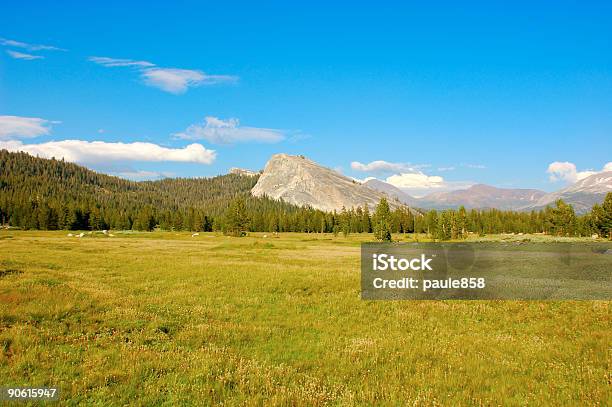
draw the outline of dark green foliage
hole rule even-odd
[[[351,216],[347,211],[345,207],[343,206],[341,210],[340,217],[340,223],[339,227],[342,232],[344,237],[346,237],[350,234],[351,230]]]
[[[374,235],[377,240],[382,241],[391,241],[391,213],[390,208],[386,199],[382,198],[376,209],[373,222],[374,226]]]
[[[560,199],[556,201],[556,207],[553,208],[547,207],[545,211],[545,225],[550,234],[561,236],[571,236],[575,235],[577,222],[575,213],[571,205],[566,204],[563,200]]]
[[[429,233],[436,239],[442,240],[459,239],[463,239],[467,238],[469,231],[472,230],[477,229],[477,222],[473,222],[473,229],[470,229],[469,224],[469,220],[467,212],[462,205],[457,211],[453,210],[446,210],[439,213],[432,211],[429,212],[426,217],[426,222],[432,222],[428,226]],[[478,216],[478,212],[474,211],[470,214],[473,216]]]
[[[580,216],[575,215],[573,208],[561,200],[557,201],[555,207],[548,207],[542,211],[523,212],[505,211],[494,209],[465,211],[461,206],[458,211],[452,210],[440,211],[430,210],[421,218],[416,218],[416,231],[426,233],[439,240],[460,239],[465,238],[470,232],[483,236],[487,234],[514,233],[540,233],[559,236],[589,236],[593,233],[597,233],[602,237],[610,236],[610,227],[612,216],[612,193],[609,193],[604,202],[604,207],[608,201],[608,209],[604,210],[602,206],[595,205],[592,212],[586,215]],[[605,230],[606,219],[609,228]]]
[[[359,221],[360,221],[360,231],[363,232],[368,233],[372,232],[371,220],[369,212],[369,209],[367,205],[364,205],[361,218]]]
[[[240,197],[233,200],[228,208],[225,218],[225,231],[228,235],[235,236],[241,236],[248,230],[250,222],[250,218],[247,212],[246,204],[244,198]]]
[[[596,233],[603,237],[606,237],[612,240],[612,192],[609,192],[606,197],[602,205],[594,205],[588,225],[592,227],[594,233]]]

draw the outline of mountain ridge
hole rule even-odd
[[[360,182],[321,165],[303,156],[293,156],[283,153],[272,155],[257,183],[250,192],[255,196],[267,196],[273,199],[280,199],[298,206],[307,206],[328,211],[367,205],[372,209],[383,196],[388,198],[392,207],[404,205],[411,208],[430,209],[453,209],[462,206],[468,209],[493,209],[521,211],[539,210],[551,205],[558,199],[562,199],[573,206],[576,212],[580,214],[588,212],[594,204],[603,202],[606,193],[612,191],[612,171],[595,174],[555,192],[547,193],[541,190],[525,188],[500,188],[485,184],[476,184],[464,189],[432,193],[420,198],[416,198],[387,182],[373,178]]]
[[[612,171],[606,171],[593,174],[566,187],[554,192],[548,193],[541,197],[532,205],[520,209],[523,210],[535,210],[542,209],[549,205],[553,205],[556,200],[561,199],[567,203],[572,205],[577,213],[584,213],[590,210],[594,204],[600,204],[604,200],[607,193],[612,191]]]
[[[313,208],[328,211],[339,210],[343,207],[347,209],[367,205],[370,209],[374,209],[381,199],[388,196],[339,173],[323,166],[303,156],[296,156],[280,153],[272,156],[266,165],[256,184],[251,191],[252,195],[258,197],[265,196],[299,206],[309,206]],[[404,205],[395,199],[389,199],[389,205],[394,208]]]
[[[500,188],[485,184],[476,184],[464,189],[445,192],[431,193],[420,199],[419,202],[427,207],[437,207],[441,208],[462,206],[471,209],[495,208],[505,210],[515,210],[528,205],[546,194],[544,191],[534,189],[512,188]]]

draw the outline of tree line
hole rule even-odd
[[[443,240],[465,238],[470,232],[481,235],[504,233],[543,233],[561,236],[589,236],[593,234],[610,237],[612,218],[612,194],[608,194],[602,205],[595,205],[589,214],[577,216],[572,207],[562,201],[541,211],[521,212],[492,209],[479,210],[471,209],[415,211],[402,206],[391,210],[386,199],[381,200],[373,214],[367,205],[327,212],[307,207],[300,207],[264,197],[252,197],[250,191],[257,181],[257,176],[251,177],[231,174],[208,178],[179,178],[154,181],[134,182],[98,173],[77,165],[59,160],[37,158],[24,153],[15,153],[0,149],[0,221],[2,225],[30,229],[53,230],[101,230],[106,229],[151,231],[155,229],[185,231],[222,231],[229,234],[238,235],[248,232],[297,232],[347,234],[358,233],[374,233],[379,240],[389,240],[392,233],[424,233],[436,239]]]
[[[392,211],[386,199],[382,198],[374,213],[370,214],[367,206],[348,209],[344,208],[339,212],[325,213],[318,211],[305,212],[306,216],[299,222],[289,222],[286,226],[293,224],[293,228],[281,228],[278,221],[267,226],[254,221],[245,201],[241,197],[232,202],[225,218],[224,231],[233,235],[241,235],[249,231],[286,231],[331,233],[348,235],[352,233],[374,233],[376,240],[391,241],[393,233],[415,233],[426,234],[436,240],[466,239],[470,233],[481,235],[507,233],[542,233],[557,236],[589,236],[596,234],[601,237],[612,238],[612,193],[608,193],[602,205],[595,205],[590,213],[578,217],[571,206],[561,200],[557,201],[554,207],[547,207],[543,210],[529,212],[503,211],[495,209],[479,210],[467,210],[462,206],[456,210],[450,209],[441,211],[431,210],[424,213],[414,213],[406,207],[399,207]]]
[[[527,212],[505,211],[494,209],[478,210],[472,209],[468,211],[462,206],[456,210],[450,209],[441,211],[429,210],[422,216],[413,216],[413,225],[411,229],[409,218],[404,213],[396,211],[391,212],[385,199],[381,200],[373,216],[375,237],[379,240],[391,240],[390,233],[405,232],[424,233],[437,240],[466,239],[471,232],[482,236],[489,234],[512,233],[540,233],[557,236],[590,236],[595,234],[601,237],[612,239],[612,193],[608,193],[602,205],[596,204],[589,213],[579,216],[575,214],[573,207],[560,199],[556,201],[555,206],[547,206],[544,210]],[[408,226],[404,231],[402,219],[408,219]]]

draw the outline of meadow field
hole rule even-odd
[[[277,236],[256,233],[240,239],[206,232],[192,238],[191,233],[158,232],[98,234],[78,238],[59,232],[1,230],[0,235],[0,386],[59,386],[61,405],[373,405],[611,405],[612,318],[608,301],[363,301],[360,297],[360,242],[373,240],[371,235],[282,234]]]

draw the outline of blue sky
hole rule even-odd
[[[232,166],[260,169],[274,152],[300,154],[359,179],[371,176],[390,180],[415,195],[482,182],[502,187],[521,187],[553,190],[602,168],[612,160],[612,9],[610,2],[491,2],[410,4],[387,2],[329,4],[325,2],[208,3],[109,2],[84,6],[69,2],[14,2],[2,6],[0,21],[0,146],[46,155],[61,155],[100,171],[136,178],[171,176],[208,176],[224,173]]]

